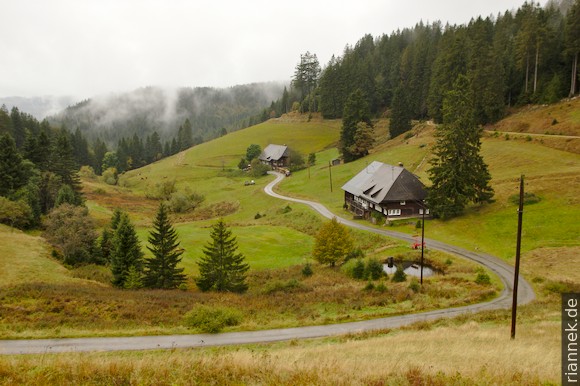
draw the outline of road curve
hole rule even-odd
[[[479,304],[479,310],[503,308],[510,308],[513,300],[513,288],[514,268],[502,260],[489,254],[471,251],[444,243],[439,241],[426,238],[425,243],[432,249],[454,254],[474,261],[486,267],[491,270],[499,276],[503,283],[504,289],[499,297],[489,302]],[[267,194],[273,197],[310,206],[312,208],[325,217],[330,219],[336,218],[338,222],[350,227],[357,229],[371,232],[406,241],[410,243],[415,241],[413,237],[405,233],[375,228],[350,220],[345,219],[335,215],[322,204],[310,201],[284,196],[273,191],[273,189],[285,176],[275,172],[268,172],[277,177],[263,189]],[[535,294],[530,284],[520,275],[518,283],[518,304],[525,304],[535,299]],[[464,310],[469,311],[471,306],[452,309],[456,311]]]
[[[25,354],[48,353],[166,349],[200,347],[272,342],[295,339],[302,339],[399,327],[421,321],[426,321],[457,316],[462,314],[511,307],[514,269],[503,261],[490,255],[470,251],[434,240],[425,239],[430,248],[457,255],[475,261],[496,273],[501,279],[504,285],[504,289],[499,297],[487,302],[465,306],[356,322],[327,325],[230,333],[131,337],[82,338],[22,340],[0,340],[0,354]],[[375,228],[338,217],[320,203],[283,196],[273,191],[273,187],[285,177],[281,174],[271,172],[277,177],[263,189],[268,195],[284,200],[308,205],[327,218],[336,217],[339,222],[351,227],[411,242],[413,237],[403,233]],[[532,287],[520,276],[518,291],[518,304],[524,304],[533,300],[535,296]]]

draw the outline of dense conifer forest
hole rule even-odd
[[[347,46],[341,56],[333,57],[316,78],[316,68],[304,56],[297,68],[294,83],[303,84],[310,76],[316,85],[301,96],[301,111],[321,112],[325,118],[341,118],[349,95],[359,88],[365,97],[371,112],[374,116],[390,115],[408,117],[412,119],[431,119],[441,123],[443,96],[448,92],[459,75],[467,76],[477,100],[476,115],[479,125],[494,122],[503,117],[507,107],[532,103],[553,103],[565,97],[574,96],[578,91],[578,76],[577,65],[580,48],[580,5],[578,1],[549,2],[543,7],[533,2],[525,3],[518,9],[493,16],[473,18],[467,25],[443,25],[439,22],[425,23],[377,37],[366,35],[353,46]]]

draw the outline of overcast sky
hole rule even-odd
[[[289,81],[302,53],[309,51],[316,54],[323,67],[333,55],[340,56],[346,44],[354,45],[365,33],[377,36],[415,25],[418,21],[464,24],[473,16],[487,16],[518,8],[525,0],[368,0],[340,1],[292,0],[288,1],[244,0],[0,0],[0,97],[62,95],[84,98],[111,92],[128,91],[142,86],[187,87],[205,86],[224,87],[247,83],[269,81]]]

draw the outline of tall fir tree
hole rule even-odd
[[[0,135],[0,196],[8,196],[27,183],[28,177],[23,167],[23,161],[16,147],[14,139],[8,134]]]
[[[389,125],[389,130],[391,138],[394,138],[399,135],[412,129],[411,121],[412,113],[411,108],[405,87],[401,84],[395,91],[393,98],[391,109],[391,117]]]
[[[62,129],[56,138],[53,145],[53,149],[51,154],[50,171],[60,177],[62,183],[70,186],[73,190],[75,194],[75,205],[82,205],[84,201],[84,198],[82,194],[82,184],[78,172],[78,168],[75,161],[72,147],[68,132],[64,129]]]
[[[355,143],[355,135],[360,123],[364,123],[368,126],[372,127],[372,123],[370,117],[370,113],[368,104],[361,90],[357,88],[349,97],[345,105],[344,109],[339,149],[346,163],[360,158],[360,154],[352,154],[352,147]]]
[[[145,260],[145,272],[143,281],[144,287],[168,289],[175,288],[186,281],[186,275],[182,273],[185,269],[176,267],[181,261],[181,256],[184,251],[179,246],[177,239],[177,234],[170,221],[168,215],[165,205],[160,203],[156,218],[154,222],[154,230],[151,231],[148,240],[150,246],[146,247],[154,256]]]
[[[476,203],[489,202],[493,196],[493,190],[489,184],[491,177],[487,167],[480,153],[482,128],[476,124],[475,117],[474,96],[468,78],[460,74],[454,84],[454,89],[447,93],[443,103],[443,124],[438,128],[436,135],[437,141],[433,151],[435,157],[431,162],[432,166],[428,172],[432,181],[432,186],[429,191],[428,203],[435,215],[444,218],[456,216],[462,213],[466,205],[471,202]]]
[[[237,240],[221,218],[212,228],[210,236],[212,240],[206,244],[203,250],[204,255],[198,263],[199,269],[199,277],[195,280],[198,287],[203,291],[210,291],[208,290],[235,292],[239,293],[244,292],[249,288],[246,282],[246,273],[250,267],[245,261],[244,256],[238,252]]]
[[[110,262],[111,253],[113,249],[113,238],[121,218],[122,213],[119,209],[115,209],[112,216],[111,220],[108,226],[105,226],[102,232],[100,241],[100,245],[101,253],[106,262]]]
[[[127,288],[129,285],[134,288],[135,286],[135,271],[140,275],[143,270],[143,254],[141,250],[140,243],[134,227],[126,213],[121,213],[119,222],[113,235],[111,255],[110,254],[111,269],[113,276],[113,284],[118,287]]]
[[[578,83],[578,61],[580,53],[580,0],[576,0],[571,7],[566,15],[565,36],[566,55],[570,58],[571,62],[570,90],[568,94],[569,97],[573,97],[578,91],[577,85]]]
[[[186,119],[183,125],[179,127],[178,132],[178,137],[177,141],[178,151],[182,151],[187,149],[193,145],[193,132],[191,123],[189,119]]]

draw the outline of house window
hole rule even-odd
[[[406,201],[400,201],[400,205],[406,205]]]
[[[421,209],[423,208],[419,209],[419,214],[422,215],[423,213],[423,209]],[[427,208],[425,213],[428,215],[429,213],[429,208],[428,210]]]
[[[401,209],[389,209],[388,211],[388,215],[391,216],[400,216],[401,214]]]

